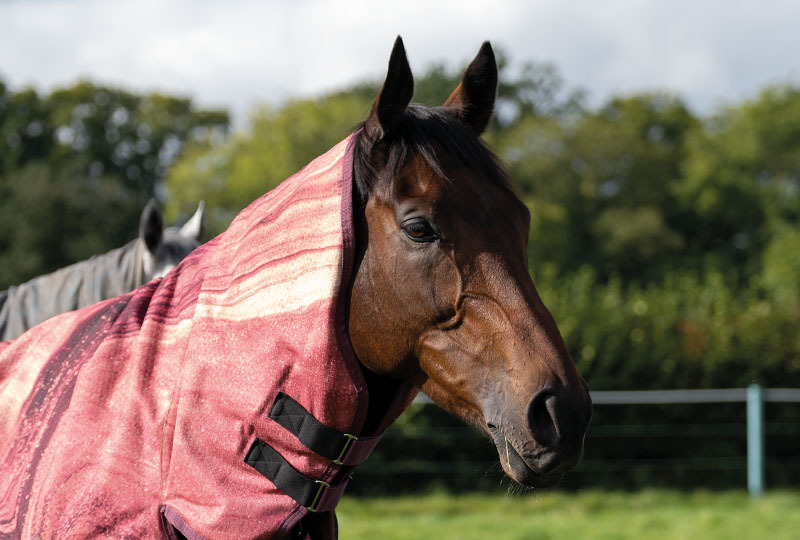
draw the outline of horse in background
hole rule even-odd
[[[153,198],[142,211],[138,238],[121,247],[38,277],[0,292],[0,342],[13,340],[30,328],[56,315],[77,309],[130,292],[152,279],[163,276],[199,245],[204,219],[204,202],[200,202],[194,215],[181,227],[164,227],[162,212],[157,202]]]

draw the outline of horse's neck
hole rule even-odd
[[[139,240],[134,240],[122,247],[63,268],[52,273],[40,276],[20,285],[11,287],[7,292],[6,302],[0,307],[0,340],[5,341],[13,339],[31,327],[58,314],[77,309],[129,292],[137,286],[136,279],[140,272],[137,268],[141,263]]]

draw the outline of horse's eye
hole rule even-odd
[[[439,238],[439,234],[427,220],[423,218],[414,218],[403,223],[401,227],[406,236],[413,241],[422,243],[433,242]]]

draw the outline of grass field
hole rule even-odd
[[[800,492],[771,492],[758,499],[750,499],[745,492],[685,492],[650,490],[634,493],[591,491],[572,494],[558,492],[522,495],[456,495],[439,494],[374,499],[345,497],[337,509],[342,540],[363,539],[510,540],[633,539],[640,540],[671,539],[725,540],[756,539],[800,539]]]

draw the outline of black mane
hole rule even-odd
[[[439,152],[443,152],[454,158],[459,165],[478,171],[486,178],[499,184],[513,192],[510,181],[495,155],[471,129],[460,121],[453,112],[444,107],[428,107],[412,103],[405,111],[401,123],[387,141],[379,143],[386,146],[381,153],[385,158],[385,163],[377,164],[372,162],[372,157],[367,149],[371,143],[367,138],[362,122],[356,127],[359,131],[354,151],[353,170],[355,185],[362,204],[365,204],[374,187],[378,171],[382,169],[391,177],[397,176],[414,155],[420,154],[437,175],[452,181],[445,172]]]

